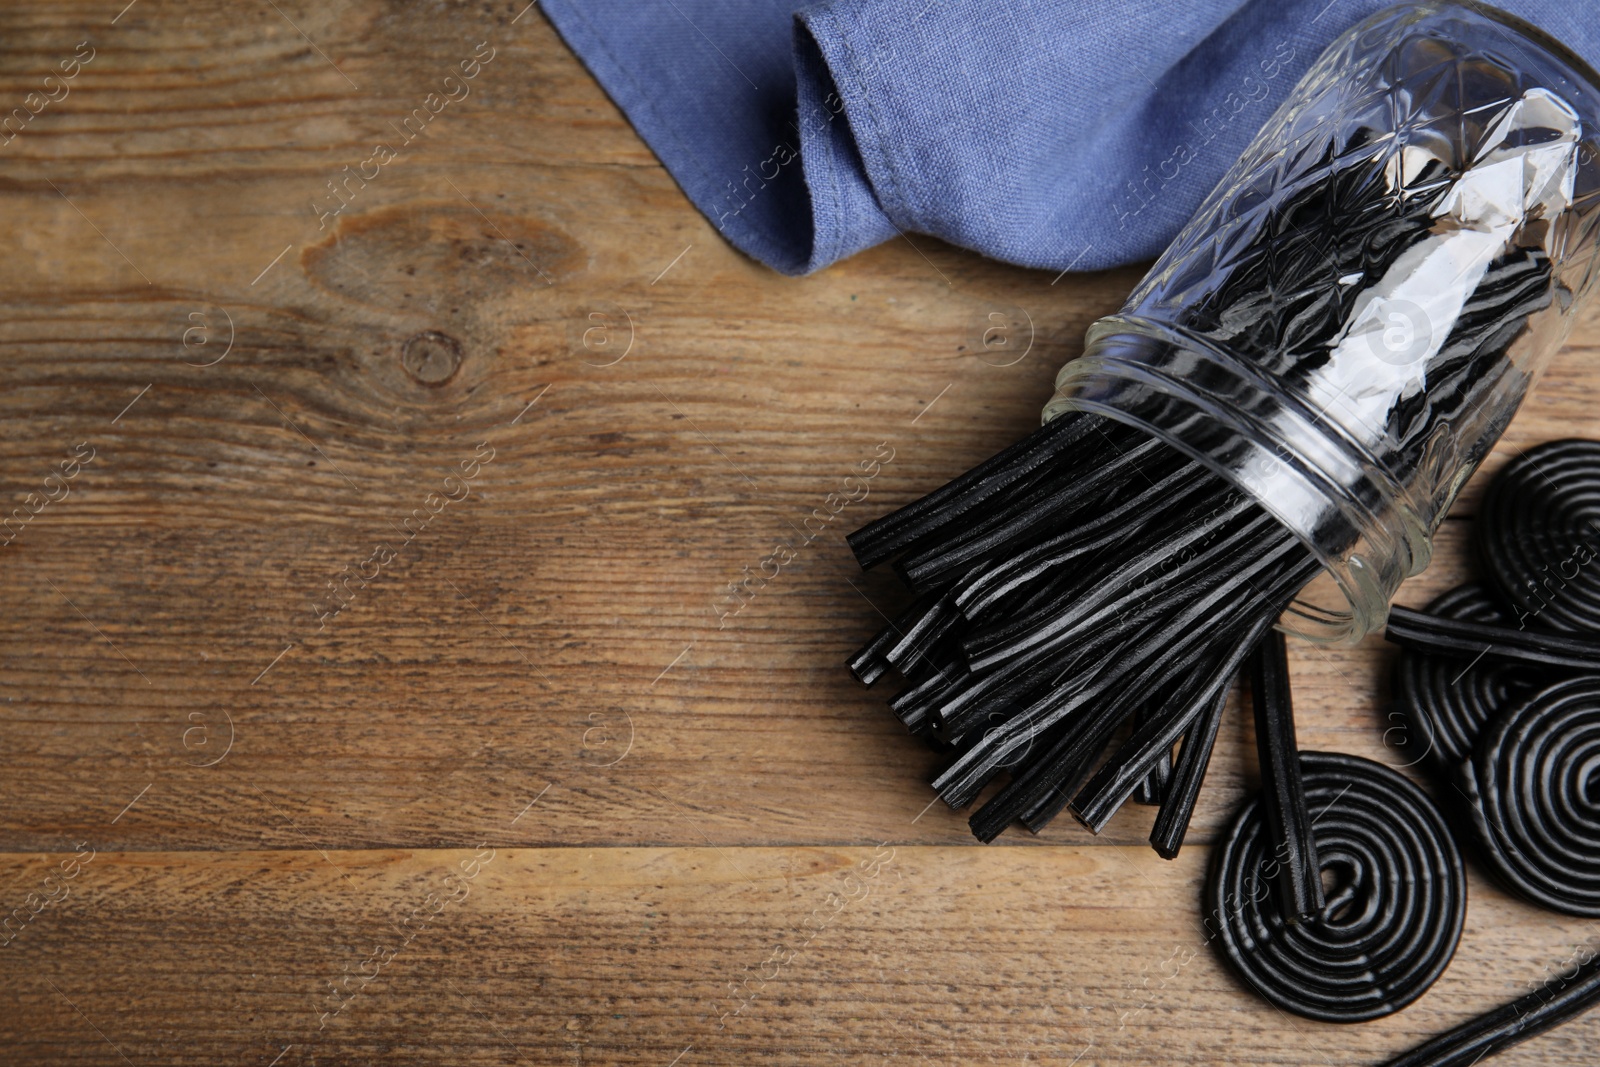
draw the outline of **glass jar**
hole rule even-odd
[[[1078,408],[1134,424],[1201,461],[1248,493],[1314,551],[1331,582],[1313,582],[1278,623],[1289,632],[1323,643],[1351,643],[1382,627],[1398,584],[1429,564],[1432,536],[1458,492],[1495,443],[1593,291],[1600,257],[1600,76],[1540,30],[1474,2],[1431,2],[1391,8],[1356,25],[1328,47],[1117,313],[1091,326],[1084,355],[1061,369],[1044,419]]]

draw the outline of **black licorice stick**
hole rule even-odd
[[[892,621],[879,631],[870,641],[855,652],[847,661],[847,667],[859,682],[871,686],[890,670],[890,665],[883,655],[902,632]],[[914,619],[906,618],[907,625],[911,625]]]
[[[961,619],[947,596],[934,601],[920,618],[909,629],[899,635],[897,640],[883,653],[883,658],[894,667],[904,667],[924,658],[937,643],[951,632]]]
[[[928,495],[850,534],[846,540],[864,570],[885,561],[937,527],[958,521],[964,514],[1025,479],[1091,434],[1094,427],[1089,421],[1056,419]]]
[[[1406,649],[1396,661],[1393,689],[1398,708],[1384,720],[1385,740],[1408,756],[1408,766],[1426,761],[1442,782],[1449,782],[1473,748],[1484,727],[1506,707],[1526,697],[1552,680],[1552,671],[1486,657],[1442,656]],[[1505,610],[1484,585],[1468,583],[1449,590],[1432,600],[1425,610],[1430,615],[1498,625],[1511,621]]]
[[[1172,860],[1179,854],[1208,768],[1211,755],[1227,703],[1229,689],[1223,688],[1211,695],[1209,704],[1185,734],[1166,794],[1150,834],[1151,845],[1162,858]]]
[[[1318,852],[1306,804],[1295,732],[1286,643],[1283,633],[1273,630],[1262,639],[1250,659],[1249,671],[1262,785],[1262,804],[1274,854],[1282,857],[1278,870],[1280,914],[1290,923],[1301,922],[1321,912],[1325,903]]]
[[[1469,1067],[1500,1051],[1575,1018],[1600,1003],[1600,953],[1592,955],[1570,975],[1559,975],[1541,988],[1458,1026],[1387,1062],[1383,1067]]]
[[[1173,771],[1171,745],[1158,755],[1156,764],[1139,783],[1132,798],[1141,805],[1158,807],[1163,803]],[[1139,729],[1150,723],[1157,713],[1149,704],[1135,714],[1135,728]]]
[[[1422,652],[1470,658],[1478,656],[1561,669],[1600,672],[1600,641],[1509,626],[1499,626],[1431,615],[1423,611],[1396,606],[1391,609],[1385,636],[1393,643]]]

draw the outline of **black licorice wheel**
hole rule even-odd
[[[1537,625],[1553,630],[1600,632],[1600,523],[1600,441],[1569,439],[1544,443],[1520,455],[1497,475],[1487,490],[1474,531],[1477,550],[1496,591],[1512,609],[1512,624],[1523,626]]]
[[[1559,682],[1508,708],[1479,738],[1471,759],[1463,768],[1462,786],[1485,859],[1504,885],[1530,902],[1571,915],[1600,918],[1600,676],[1588,675]]]
[[[1412,764],[1425,761],[1436,771],[1449,777],[1468,756],[1486,724],[1508,705],[1534,691],[1539,685],[1538,672],[1491,657],[1441,656],[1405,650],[1397,661],[1393,685],[1400,712],[1386,723],[1385,737],[1394,737]],[[1505,626],[1510,620],[1498,603],[1482,585],[1467,583],[1440,595],[1425,608],[1428,615]]]
[[[1311,922],[1285,923],[1272,884],[1277,875],[1259,797],[1242,809],[1216,853],[1206,887],[1205,926],[1237,974],[1270,1003],[1302,1017],[1335,1022],[1358,1022],[1394,1013],[1416,1000],[1442,973],[1454,953],[1464,922],[1467,890],[1460,855],[1435,804],[1409,780],[1385,766],[1351,755],[1307,752],[1301,755],[1305,799],[1311,811],[1321,870],[1331,882],[1322,911]]]
[[[1600,657],[1594,652],[1600,619],[1600,584],[1591,565],[1600,537],[1600,442],[1568,440],[1537,447],[1506,468],[1490,485],[1475,534],[1479,555],[1491,577],[1492,590],[1468,585],[1441,596],[1423,613],[1395,609],[1389,636],[1405,647],[1396,675],[1397,697],[1430,762],[1464,802],[1479,854],[1503,886],[1534,904],[1582,917],[1600,917]],[[1581,967],[1516,1000],[1468,1021],[1392,1060],[1386,1067],[1469,1067],[1491,1054],[1565,1022],[1600,1004],[1600,961],[1593,952]]]

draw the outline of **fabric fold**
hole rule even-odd
[[[1160,252],[1328,42],[1355,22],[1390,5],[1382,0],[1192,0],[1182,5],[1146,0],[825,0],[547,0],[540,6],[694,203],[734,246],[785,274],[810,273],[901,233],[930,235],[1011,263],[1056,271],[1101,269],[1146,259]],[[1502,7],[1539,27],[1593,65],[1600,56],[1600,26],[1584,0],[1508,0]]]

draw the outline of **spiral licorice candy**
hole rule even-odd
[[[1514,626],[1537,625],[1554,630],[1600,632],[1600,567],[1594,560],[1600,552],[1600,441],[1570,439],[1543,443],[1516,458],[1496,476],[1486,493],[1475,529],[1477,551],[1497,591],[1512,609]]]
[[[1410,763],[1425,761],[1439,774],[1452,775],[1468,755],[1487,722],[1513,701],[1538,687],[1537,672],[1487,656],[1465,657],[1429,655],[1407,650],[1400,655],[1395,672],[1395,696],[1400,709],[1385,729],[1385,737],[1400,735],[1406,754],[1416,756]],[[1510,621],[1495,599],[1481,586],[1470,582],[1444,593],[1427,606],[1428,615],[1502,626]]]
[[[1261,783],[1260,802],[1273,855],[1279,861],[1280,913],[1287,922],[1296,923],[1315,917],[1326,905],[1317,843],[1311,827],[1312,819],[1304,792],[1293,712],[1286,644],[1283,634],[1275,631],[1264,638],[1250,661],[1250,690],[1255,719]]]
[[[1572,915],[1600,918],[1600,676],[1583,676],[1558,683],[1509,708],[1479,738],[1461,777],[1483,854],[1503,884],[1530,902]]]
[[[1280,859],[1272,855],[1260,799],[1250,802],[1240,813],[1215,855],[1206,893],[1206,927],[1240,977],[1268,1001],[1295,1014],[1324,1021],[1355,1022],[1390,1014],[1413,1002],[1440,976],[1456,949],[1466,912],[1466,886],[1460,855],[1437,808],[1423,792],[1400,774],[1379,764],[1348,754],[1302,753],[1304,795],[1311,811],[1321,869],[1331,880],[1324,907],[1310,922],[1286,922],[1272,885]]]

